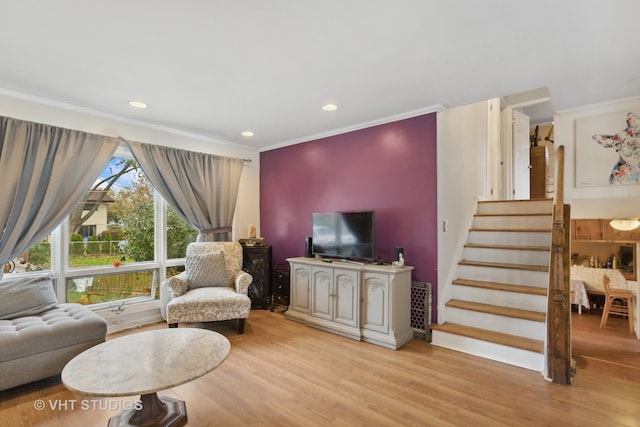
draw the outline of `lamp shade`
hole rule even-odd
[[[624,231],[628,231],[636,229],[640,226],[640,220],[636,218],[634,219],[612,219],[610,222],[611,227],[617,230]]]

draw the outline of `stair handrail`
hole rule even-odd
[[[564,204],[564,146],[559,146],[556,153],[557,166],[556,171],[556,187],[553,214],[552,241],[548,299],[547,344],[547,369],[549,379],[554,383],[568,385],[572,383],[572,364],[570,326],[571,319],[570,298],[570,274],[569,227],[565,227],[570,221],[570,206]]]

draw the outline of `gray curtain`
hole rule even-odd
[[[244,164],[243,160],[172,148],[127,141],[136,160],[151,182],[169,204],[186,222],[199,231],[198,241],[227,241],[231,239],[232,224],[242,169]]]
[[[118,139],[4,117],[0,118],[0,266],[12,259],[46,236],[68,216],[112,157],[119,143]],[[0,279],[3,271],[0,267]]]

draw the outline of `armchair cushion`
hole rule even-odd
[[[206,252],[187,255],[185,262],[185,268],[188,284],[188,289],[194,289],[204,287],[211,287],[228,286],[225,258],[224,252],[218,251],[216,252]]]
[[[251,303],[249,298],[245,295],[236,293],[233,288],[225,287],[210,287],[194,289],[189,291],[184,295],[180,297],[172,299],[169,303],[167,309],[168,316],[167,323],[214,321],[226,320],[249,317]]]

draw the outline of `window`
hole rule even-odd
[[[196,241],[198,232],[189,225],[176,213],[174,209],[167,205],[167,232],[166,236],[167,262],[165,272],[165,279],[178,274],[184,270],[184,260],[186,252],[186,248],[189,243]]]
[[[69,269],[76,268],[106,265],[117,267],[126,262],[141,262],[154,260],[155,225],[154,190],[134,160],[121,157],[114,157],[105,168],[103,172],[70,216],[68,222],[69,238]]]
[[[67,302],[76,302],[84,305],[117,301],[135,298],[140,299],[147,299],[152,296],[155,297],[156,287],[152,285],[155,283],[155,272],[150,270],[125,273],[121,273],[92,276],[85,276],[70,278],[67,279]]]
[[[198,231],[193,228],[188,224],[176,213],[174,209],[167,205],[167,259],[185,258],[186,248],[189,243],[195,242],[198,234]]]
[[[133,158],[127,146],[121,146],[82,200],[64,222],[48,236],[2,267],[6,275],[29,274],[35,271],[48,271],[54,274],[58,298],[62,302],[74,302],[98,307],[120,305],[124,302],[152,301],[159,298],[159,282],[165,278],[184,270],[184,259],[187,245],[196,240],[197,231],[190,226],[170,208],[154,189],[145,175]]]
[[[155,244],[157,223],[156,214],[155,191],[137,163],[123,151],[120,156],[112,158],[84,198],[76,207],[68,219],[68,272],[66,282],[66,301],[87,304],[104,303],[142,297],[152,298],[156,296],[156,280],[157,272]]]
[[[3,274],[13,274],[28,273],[34,271],[51,270],[51,234],[41,241],[36,243],[24,252],[8,262],[3,267]]]

